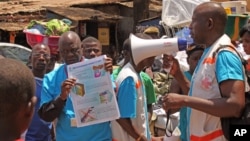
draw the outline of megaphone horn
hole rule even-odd
[[[160,55],[161,54],[171,54],[180,51],[185,50],[187,47],[187,40],[183,39],[176,38],[158,39],[142,39],[137,37],[133,34],[130,34],[131,48],[132,55],[135,65],[138,65],[139,62],[147,58]]]

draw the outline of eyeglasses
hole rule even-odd
[[[70,53],[77,54],[78,53],[80,48],[72,48],[69,50],[61,50],[60,52],[65,55]]]
[[[49,54],[43,53],[32,53],[32,56],[36,57],[37,58],[38,58],[42,56],[44,57],[42,58],[49,59],[50,59],[51,56]]]
[[[101,50],[97,49],[92,48],[94,49],[85,49],[85,52],[90,53],[93,51],[95,53],[101,52],[99,51]]]

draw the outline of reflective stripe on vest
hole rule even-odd
[[[223,135],[223,131],[220,129],[218,130],[216,130],[210,133],[203,136],[199,136],[191,135],[190,138],[191,141],[210,141],[214,139]]]

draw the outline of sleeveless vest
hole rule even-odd
[[[122,69],[118,75],[118,76],[116,80],[117,88],[118,88],[117,92],[119,91],[119,87],[122,82],[128,77],[132,77],[136,85],[137,97],[136,114],[136,118],[130,118],[130,119],[132,122],[132,124],[140,134],[145,134],[143,135],[149,139],[151,139],[150,138],[147,131],[148,129],[147,116],[146,96],[144,91],[143,84],[139,76],[130,63],[127,63]],[[116,121],[112,121],[111,124],[112,133],[113,141],[135,141],[135,139],[125,132],[122,128]]]
[[[206,99],[211,99],[220,98],[221,96],[219,88],[219,85],[216,78],[215,69],[216,58],[213,57],[213,52],[221,45],[228,45],[232,44],[230,38],[226,35],[224,35],[218,39],[210,48],[203,58],[199,63],[199,67],[197,67],[192,77],[192,82],[190,91],[189,95],[194,97],[198,97]],[[189,125],[190,129],[190,140],[193,141],[203,140],[206,141],[222,141],[226,140],[221,129],[221,125],[220,118],[194,109],[193,109],[188,108],[191,110],[190,115],[190,121]]]

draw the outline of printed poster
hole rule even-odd
[[[70,94],[73,104],[73,108],[74,108],[77,127],[81,127],[90,125],[104,122],[118,119],[120,116],[119,109],[117,104],[116,97],[109,72],[105,71],[104,65],[105,59],[105,55],[99,57],[83,61],[78,63],[72,64],[67,66],[68,78],[77,78],[76,84],[71,90]]]

